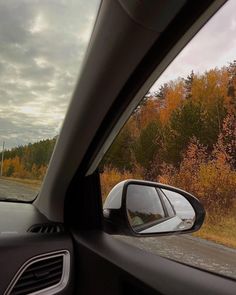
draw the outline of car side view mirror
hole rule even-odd
[[[197,198],[190,194],[180,189],[170,186],[153,182],[134,180],[126,180],[116,185],[110,192],[104,204],[103,209],[105,224],[105,230],[110,233],[117,234],[122,234],[140,236],[150,236],[163,234],[186,233],[197,231],[203,223],[205,216],[205,212],[204,208]]]

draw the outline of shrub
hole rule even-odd
[[[113,187],[118,183],[126,179],[134,178],[133,174],[130,172],[124,170],[123,172],[120,172],[118,169],[105,166],[103,171],[104,172],[100,174],[101,185],[102,191],[102,198],[103,202],[104,202],[107,196]]]

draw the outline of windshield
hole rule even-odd
[[[51,155],[75,85],[81,65],[92,31],[100,3],[98,0],[75,0],[67,1],[63,0],[19,1],[6,1],[0,0],[0,134],[0,161],[1,165],[0,174],[0,200],[11,200],[32,201],[36,196],[47,169]]]

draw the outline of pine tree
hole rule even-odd
[[[236,112],[236,92],[235,94],[236,88],[235,90],[236,84],[236,60],[234,60],[234,61],[230,63],[227,69],[229,77],[228,86],[228,92],[227,94],[230,98],[230,103],[232,107],[231,111],[235,114]]]
[[[161,85],[158,91],[155,96],[159,99],[161,100],[165,100],[167,92],[168,92],[168,88],[169,88],[167,83],[163,83],[165,84]]]
[[[193,69],[190,74],[190,76],[189,74],[185,80],[184,78],[185,94],[185,98],[188,99],[192,98],[192,86],[194,78],[194,74]]]

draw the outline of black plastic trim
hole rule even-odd
[[[75,243],[75,251],[78,267],[78,272],[76,278],[78,282],[77,289],[78,294],[97,294],[99,289],[100,294],[111,294],[115,295],[126,294],[145,294],[196,295],[235,295],[236,285],[236,281],[205,270],[200,270],[192,266],[182,264],[178,262],[167,259],[140,249],[134,246],[128,244],[100,231],[92,231],[88,232],[74,231],[73,236]]]
[[[146,55],[138,65],[120,92],[104,119],[87,151],[87,152],[81,164],[79,169],[87,172],[89,168],[92,164],[108,136],[112,131],[124,111],[125,111],[136,94],[145,82],[154,71],[164,58],[177,42],[188,30],[206,9],[217,0],[188,0],[181,10],[167,28],[157,39],[157,40]]]

